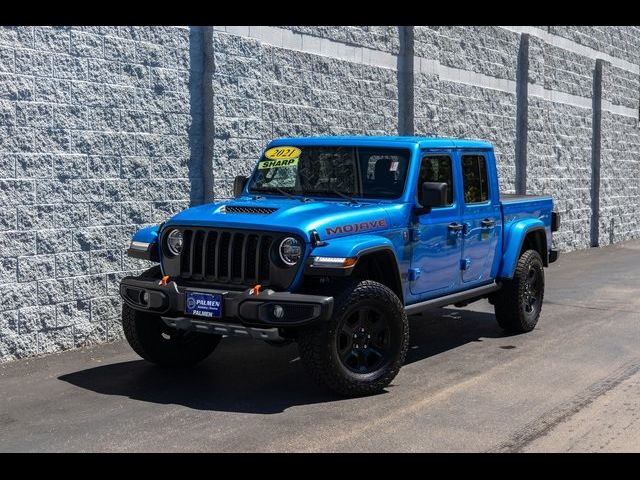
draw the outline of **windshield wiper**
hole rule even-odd
[[[353,198],[353,197],[343,193],[335,189],[331,189],[330,191],[338,195],[343,198],[347,199],[350,203],[356,203],[354,204],[360,203]]]
[[[289,198],[293,199],[297,199],[303,202],[307,202],[312,200],[307,197],[301,196],[297,196],[282,189],[276,186],[273,186],[268,189],[262,189],[259,191],[265,192],[274,191],[274,190],[283,195]]]
[[[272,188],[281,194],[289,198],[293,198],[292,199],[296,198],[294,195],[276,186],[273,186]]]

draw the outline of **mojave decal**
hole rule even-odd
[[[378,219],[380,220],[369,221],[343,225],[334,227],[328,227],[324,230],[328,236],[333,235],[348,233],[355,233],[361,231],[383,228],[387,226],[385,219]]]

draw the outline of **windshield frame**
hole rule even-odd
[[[314,143],[297,143],[293,141],[285,144],[301,149],[310,148],[332,148],[343,147],[355,149],[357,166],[355,170],[357,189],[356,194],[350,195],[346,192],[340,192],[359,202],[396,202],[404,198],[407,193],[408,184],[411,176],[411,169],[414,159],[414,149],[408,145],[377,145],[342,143],[338,144]],[[403,176],[403,184],[397,196],[387,197],[363,196],[363,187],[362,170],[359,164],[359,149],[375,149],[403,151],[407,156],[407,166]],[[271,148],[281,146],[280,144],[269,144],[263,151],[259,159],[256,163],[247,181],[246,190],[250,195],[270,195],[281,198],[289,198],[273,188],[265,189],[252,188],[253,179],[258,173],[258,164],[265,159],[265,152]],[[283,191],[295,198],[307,198],[337,200],[343,202],[348,201],[339,194],[328,191],[299,191],[294,189],[279,187]]]

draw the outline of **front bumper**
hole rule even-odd
[[[120,294],[126,304],[135,309],[157,314],[165,318],[183,319],[188,318],[202,322],[209,321],[204,318],[185,314],[185,291],[222,294],[222,316],[218,318],[211,318],[211,322],[234,324],[240,323],[248,327],[264,328],[305,326],[316,322],[329,320],[333,310],[333,297],[317,295],[298,294],[286,292],[275,292],[271,290],[265,290],[256,295],[249,294],[249,290],[238,291],[186,286],[180,286],[175,281],[168,282],[166,286],[162,286],[159,280],[125,277],[120,284]],[[276,318],[273,312],[274,305],[281,305],[285,314],[280,318]]]

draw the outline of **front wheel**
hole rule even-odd
[[[167,326],[159,315],[135,310],[125,304],[122,311],[122,323],[125,336],[128,342],[135,352],[147,361],[163,366],[177,367],[190,366],[203,360],[210,355],[220,342],[221,336],[207,333],[184,331]]]
[[[318,383],[341,395],[348,396],[359,396],[377,393],[390,384],[397,374],[404,361],[408,347],[409,335],[408,321],[403,305],[395,293],[385,286],[375,281],[364,280],[345,283],[334,298],[334,314],[328,322],[301,331],[298,339],[301,358]]]
[[[534,250],[527,250],[520,256],[512,279],[505,281],[501,290],[493,296],[496,317],[499,324],[504,330],[514,333],[525,333],[534,329],[538,321],[541,311],[544,294],[544,275],[543,262],[539,253]]]

